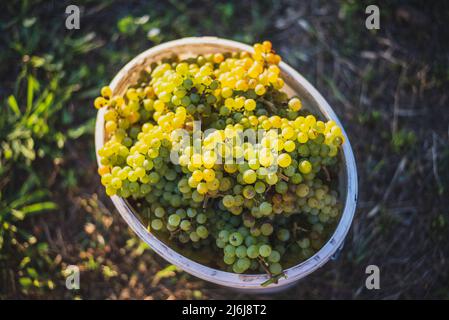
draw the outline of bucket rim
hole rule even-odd
[[[236,274],[208,267],[192,260],[175,251],[156,237],[143,225],[133,209],[124,198],[115,195],[110,197],[115,207],[131,229],[154,251],[170,263],[199,278],[220,285],[249,292],[267,292],[271,290],[288,287],[316,270],[326,263],[342,246],[351,226],[355,212],[358,192],[357,170],[354,155],[347,134],[339,119],[329,104],[313,85],[294,69],[283,61],[279,65],[282,74],[293,78],[309,95],[325,118],[334,120],[340,126],[345,141],[342,146],[342,156],[344,164],[344,172],[346,183],[346,194],[344,208],[337,226],[333,234],[323,247],[311,257],[296,265],[284,270],[287,277],[265,287],[260,285],[270,278],[265,274]],[[188,37],[166,42],[153,47],[137,55],[118,72],[110,84],[113,93],[123,77],[144,61],[146,57],[162,53],[168,50],[172,50],[182,46],[209,45],[220,47],[227,47],[244,51],[252,52],[253,48],[246,44],[231,40],[215,37]],[[104,118],[105,108],[98,110],[95,129],[95,146],[97,162],[100,166],[100,159],[98,152],[104,144]]]

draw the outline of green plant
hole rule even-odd
[[[0,264],[14,265],[16,273],[13,277],[18,277],[22,292],[27,293],[31,286],[39,289],[46,288],[52,289],[55,285],[51,278],[47,273],[53,263],[51,258],[48,255],[48,245],[44,242],[38,242],[38,239],[30,232],[25,223],[31,216],[42,213],[49,210],[55,210],[58,206],[53,202],[48,200],[49,192],[45,189],[38,187],[39,181],[37,176],[31,173],[18,192],[8,192],[8,190],[3,191],[4,187],[8,186],[8,182],[4,176],[0,178],[0,181],[5,184],[2,187],[0,206]],[[11,251],[15,253],[14,256],[10,256]],[[9,269],[4,269],[5,273]]]
[[[416,142],[416,134],[412,131],[404,129],[402,129],[398,131],[394,133],[393,133],[391,141],[392,147],[395,152],[399,152],[405,148],[411,148]]]
[[[6,107],[0,119],[0,135],[1,139],[0,158],[0,262],[7,265],[6,270],[14,269],[12,281],[18,281],[22,293],[28,293],[33,287],[37,290],[50,289],[54,287],[53,275],[47,274],[52,267],[52,260],[48,254],[48,245],[44,242],[39,242],[29,225],[31,217],[47,211],[57,209],[56,203],[50,200],[51,195],[43,178],[44,173],[37,170],[35,162],[45,161],[60,157],[66,139],[65,135],[54,127],[54,116],[62,107],[68,95],[58,93],[58,79],[54,78],[47,86],[42,87],[36,78],[25,67],[17,81],[15,94],[8,97],[4,103]],[[22,82],[26,82],[26,86],[22,86]]]

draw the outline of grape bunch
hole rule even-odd
[[[254,45],[254,52],[213,53],[184,59],[176,56],[149,66],[142,73],[138,82],[130,86],[123,95],[113,95],[109,87],[102,87],[100,96],[93,101],[96,108],[105,108],[104,118],[107,140],[99,153],[101,165],[98,170],[107,195],[117,195],[131,200],[147,220],[149,229],[188,252],[204,248],[210,252],[211,260],[220,255],[222,261],[212,261],[213,265],[235,273],[265,272],[272,276],[280,275],[285,267],[310,257],[321,248],[335,228],[342,210],[337,191],[338,153],[344,139],[341,128],[332,120],[324,121],[304,108],[300,96],[289,97],[282,90],[284,85],[279,66],[281,59],[268,40]]]

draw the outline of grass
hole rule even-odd
[[[375,32],[364,29],[364,9],[368,2],[352,1],[332,2],[322,1],[299,5],[294,1],[233,1],[225,3],[171,0],[167,2],[145,1],[78,1],[81,11],[81,30],[65,30],[65,7],[71,3],[63,1],[16,1],[6,3],[0,14],[1,43],[0,130],[0,298],[91,299],[99,298],[196,299],[226,299],[246,297],[197,279],[166,263],[135,237],[113,208],[94,173],[96,169],[93,146],[94,110],[92,100],[102,85],[107,84],[124,64],[141,51],[162,42],[186,36],[213,35],[249,43],[265,39],[271,39],[283,58],[316,86],[337,112],[350,137],[358,163],[360,193],[357,214],[340,259],[328,264],[288,291],[271,297],[278,298],[449,298],[447,262],[449,221],[448,203],[449,195],[448,99],[449,69],[445,55],[448,51],[446,20],[447,4],[437,2],[425,5],[419,1],[400,1],[379,4],[381,12],[381,29]],[[365,267],[370,264],[379,265],[381,272],[381,290],[365,290]],[[77,265],[81,271],[81,288],[77,291],[66,290],[64,271],[68,265]]]

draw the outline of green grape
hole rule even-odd
[[[165,214],[165,209],[161,207],[157,207],[154,211],[155,216],[159,218],[162,218]]]
[[[187,216],[191,218],[194,218],[197,214],[197,210],[193,208],[188,208],[186,212],[187,212]]]
[[[199,203],[204,201],[204,194],[202,194],[196,190],[195,189],[192,193],[192,200]]]
[[[294,173],[291,177],[290,181],[294,184],[298,184],[302,182],[303,180],[303,179],[300,173]]]
[[[245,237],[245,244],[247,247],[257,243],[257,239],[254,237],[250,235],[249,235]]]
[[[226,246],[226,242],[224,242],[224,241],[220,239],[216,239],[216,246],[219,248],[224,248]]]
[[[272,250],[271,253],[268,258],[268,261],[272,263],[276,263],[279,262],[281,257],[279,252],[274,250]]]
[[[192,242],[198,242],[200,240],[200,236],[196,233],[198,232],[193,231],[195,232],[190,233],[190,235],[189,235]]]
[[[191,228],[191,222],[188,220],[182,220],[180,224],[180,228],[184,231],[189,231]]]
[[[238,267],[241,272],[238,273],[242,273],[244,272],[250,267],[251,263],[249,259],[245,257],[241,257],[243,258],[239,258],[236,263]]]
[[[242,258],[246,257],[247,253],[247,248],[245,247],[247,246],[242,245],[238,246],[235,250],[235,253],[238,258]]]
[[[171,232],[174,232],[177,228],[177,226],[174,226],[168,223],[166,225],[166,229]]]
[[[243,181],[248,184],[251,184],[255,182],[257,178],[257,175],[255,171],[251,169],[247,170],[243,173]]]
[[[291,165],[283,169],[284,174],[288,177],[292,177],[295,173],[296,168],[293,166]]]
[[[239,274],[244,272],[244,268],[243,270],[240,265],[235,262],[232,267],[232,269],[234,273],[238,273]]]
[[[206,214],[202,213],[201,213],[197,215],[196,218],[197,223],[202,224],[206,223],[207,219],[207,218]]]
[[[310,240],[308,238],[304,238],[302,239],[297,241],[298,246],[303,249],[305,249],[309,247],[310,247]]]
[[[181,208],[177,209],[175,213],[182,219],[186,218],[187,215],[185,209]]]
[[[269,267],[270,272],[275,275],[282,273],[282,268],[280,264],[278,263],[272,263]]]
[[[229,240],[229,231],[227,230],[221,230],[218,235],[218,239],[224,242],[225,243],[227,243]]]
[[[244,202],[244,197],[243,197],[240,195],[236,195],[234,198],[234,206],[242,206]]]
[[[281,229],[277,231],[277,238],[281,241],[285,242],[289,240],[290,236],[290,234],[289,230],[285,229]]]
[[[249,233],[250,233],[248,229],[243,226],[242,226],[238,228],[237,232],[240,233],[240,234],[243,238],[249,235]]]
[[[243,188],[243,196],[247,199],[253,199],[256,194],[254,187],[248,185]]]
[[[279,244],[275,246],[275,250],[279,252],[282,257],[285,254],[286,250],[285,246],[283,244]]]
[[[243,188],[243,186],[239,184],[236,184],[233,188],[233,193],[236,195],[242,194]]]
[[[309,193],[309,187],[305,184],[299,184],[296,190],[296,194],[300,197],[306,197]]]
[[[259,247],[259,252],[260,256],[265,257],[263,258],[268,257],[269,257],[271,253],[272,250],[270,246],[265,244]]]
[[[256,245],[250,245],[247,249],[247,255],[249,258],[254,259],[258,257],[259,255],[259,247]]]
[[[268,202],[262,202],[259,207],[259,211],[262,215],[267,216],[271,214],[273,209],[271,204]]]
[[[224,247],[224,254],[230,256],[235,256],[235,249],[236,249],[234,245],[230,244],[229,244]]]
[[[271,235],[272,234],[274,229],[272,224],[268,223],[263,223],[260,228],[262,235],[267,236]]]
[[[256,193],[261,194],[263,194],[266,190],[265,184],[263,182],[259,181],[255,183],[254,190],[255,188]]]
[[[285,194],[283,193],[287,192],[288,188],[288,184],[284,181],[278,181],[280,182],[276,183],[275,188],[276,192],[281,194]]]
[[[255,218],[253,216],[246,214],[245,214],[243,218],[243,225],[246,227],[250,228],[254,226],[256,222]]]
[[[151,221],[151,228],[155,230],[161,230],[163,226],[163,224],[162,220],[158,219],[155,219]]]
[[[227,265],[231,265],[234,264],[234,263],[236,259],[235,255],[229,256],[231,255],[225,255],[223,259],[224,261]]]
[[[190,240],[190,238],[188,234],[186,233],[180,233],[178,237],[178,239],[181,243],[185,243],[184,244],[189,242]]]
[[[260,236],[261,232],[260,229],[254,226],[254,228],[253,226],[250,230],[250,234],[255,237],[256,237]]]
[[[206,227],[202,225],[197,227],[196,232],[201,239],[206,239],[208,237],[209,233]]]
[[[229,243],[234,246],[236,247],[242,244],[243,240],[244,240],[243,236],[239,233],[237,232],[233,232],[229,237]]]
[[[151,172],[149,175],[149,183],[154,184],[158,183],[160,179],[160,177],[158,173],[156,172]]]
[[[233,206],[234,206],[235,200],[234,202],[234,197],[231,195],[227,195],[223,197],[223,203],[225,206],[225,207],[229,208]]]
[[[168,223],[172,226],[176,227],[180,224],[181,220],[181,219],[178,215],[174,214],[173,214],[171,215],[170,215],[168,219]]]

